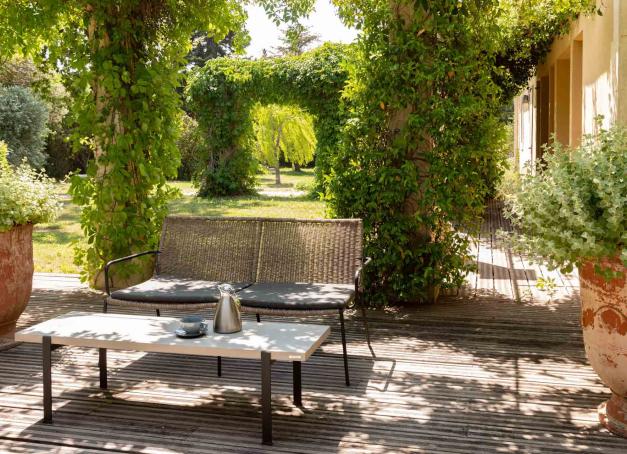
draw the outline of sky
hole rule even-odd
[[[315,9],[307,19],[302,20],[302,23],[311,27],[312,32],[320,35],[320,43],[327,41],[348,43],[354,40],[357,34],[356,30],[350,29],[343,25],[337,15],[335,7],[330,2],[330,0],[316,0]],[[281,35],[281,29],[268,19],[263,9],[258,6],[247,6],[247,10],[249,17],[246,26],[251,38],[250,44],[246,50],[246,55],[250,57],[257,57],[261,56],[264,48],[270,51],[275,47],[280,44],[279,39]]]

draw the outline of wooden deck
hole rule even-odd
[[[469,276],[469,288],[435,306],[370,312],[375,357],[365,344],[361,322],[354,316],[349,317],[348,328],[352,387],[344,387],[339,332],[335,318],[307,318],[332,325],[332,338],[303,368],[303,410],[291,406],[291,367],[279,362],[273,369],[274,447],[260,445],[259,365],[257,361],[225,360],[223,377],[215,377],[216,361],[195,357],[127,352],[109,352],[110,392],[102,393],[98,387],[97,351],[66,347],[53,352],[54,425],[41,424],[41,356],[39,346],[23,344],[0,353],[0,452],[153,452],[166,453],[303,452],[520,453],[627,453],[627,442],[600,428],[596,418],[596,406],[609,395],[585,360],[578,318],[577,277],[550,273],[505,250],[493,234],[498,227],[507,228],[496,206],[490,206],[477,251],[479,273]],[[71,310],[100,310],[101,296],[84,289],[73,277],[37,275],[31,304],[19,323],[23,327]],[[535,283],[539,277],[555,279],[553,295],[536,290]]]

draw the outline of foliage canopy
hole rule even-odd
[[[440,286],[459,286],[469,266],[468,239],[453,227],[472,225],[481,212],[490,182],[499,176],[499,153],[494,153],[499,137],[499,89],[491,78],[490,41],[495,32],[486,17],[491,13],[483,1],[455,2],[436,0],[428,2],[392,2],[361,2],[364,11],[354,16],[363,32],[358,41],[358,58],[350,68],[350,81],[345,91],[349,116],[338,152],[334,157],[328,197],[334,216],[363,218],[366,238],[365,253],[375,259],[370,266],[369,285],[376,301],[399,301],[436,300]]]
[[[440,288],[459,286],[471,265],[468,237],[460,232],[473,232],[485,204],[502,172],[504,131],[500,115],[501,109],[528,79],[556,36],[563,32],[572,18],[589,8],[590,2],[579,0],[470,0],[461,2],[449,0],[412,1],[404,0],[335,0],[345,21],[361,30],[357,45],[357,56],[350,68],[349,82],[344,92],[348,117],[337,154],[333,156],[328,198],[334,216],[364,218],[366,253],[375,259],[369,267],[368,278],[372,301],[434,301]]]
[[[77,251],[77,261],[83,268],[84,278],[96,279],[107,260],[134,252],[156,247],[161,223],[173,192],[166,186],[166,178],[175,176],[180,159],[175,145],[179,114],[179,98],[176,90],[190,45],[190,37],[194,31],[204,31],[218,39],[242,29],[246,16],[242,2],[231,0],[203,1],[153,0],[102,0],[90,2],[79,0],[43,0],[35,2],[0,0],[0,57],[10,56],[17,52],[28,53],[54,70],[60,70],[74,97],[72,112],[79,128],[73,139],[78,143],[90,143],[95,157],[87,170],[88,179],[73,178],[71,190],[75,201],[83,207],[81,222],[86,242]],[[258,0],[276,20],[295,18],[312,7],[311,0]]]
[[[602,13],[601,9],[597,9],[595,0],[499,0],[499,11],[497,17],[499,32],[494,60],[494,78],[501,88],[503,99],[509,101],[528,81],[534,74],[536,65],[546,56],[555,38],[568,31],[571,22],[581,14]]]
[[[289,25],[285,30],[282,37],[280,37],[281,45],[277,46],[275,50],[280,55],[286,56],[289,55],[300,55],[304,52],[320,39],[319,35],[311,32],[309,28],[305,25],[300,23],[295,23]]]

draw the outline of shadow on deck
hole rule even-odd
[[[273,369],[274,447],[259,445],[259,364],[255,361],[225,360],[223,377],[217,378],[214,358],[110,351],[110,393],[98,389],[97,351],[65,347],[53,352],[54,425],[41,425],[41,354],[38,346],[24,344],[0,353],[0,449],[12,452],[312,452],[481,452],[546,452],[625,453],[627,442],[601,429],[596,418],[596,407],[609,393],[599,381],[585,359],[578,319],[579,302],[576,276],[564,276],[530,264],[522,257],[510,256],[493,234],[503,223],[496,208],[491,207],[477,249],[479,273],[468,277],[468,288],[436,305],[370,312],[376,358],[368,350],[359,318],[353,313],[348,322],[350,363],[353,385],[344,387],[339,332],[335,317],[311,317],[306,320],[332,325],[332,337],[303,367],[303,410],[291,405],[291,367],[279,362]],[[100,310],[100,296],[81,287],[74,278],[39,275],[29,308],[19,322],[22,327],[71,310]],[[537,291],[535,283],[538,277],[553,278],[556,284],[553,295]]]

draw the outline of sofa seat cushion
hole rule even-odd
[[[345,308],[354,296],[354,285],[348,284],[297,283],[257,283],[238,292],[241,303],[244,307],[283,310],[327,310]]]
[[[142,283],[126,288],[111,292],[111,298],[116,300],[151,303],[176,304],[198,304],[218,302],[220,294],[218,287],[221,283],[212,281],[196,280],[160,275],[152,278]],[[240,290],[248,285],[247,283],[240,283],[236,284],[232,284],[236,291]]]

